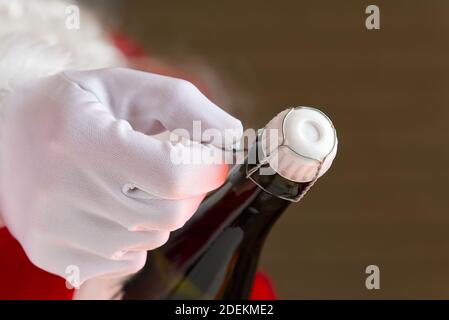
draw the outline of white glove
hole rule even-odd
[[[171,153],[187,147],[149,136],[165,131],[180,128],[192,132],[192,120],[200,120],[202,129],[232,130],[238,140],[242,133],[241,123],[213,104],[191,84],[182,80],[126,69],[105,69],[92,71],[67,71],[35,82],[19,89],[5,98],[0,150],[0,181],[1,211],[6,225],[21,244],[31,261],[42,269],[64,277],[68,266],[79,267],[80,283],[92,278],[105,275],[123,275],[136,272],[145,264],[146,252],[162,245],[168,240],[169,232],[179,228],[193,215],[206,193],[220,186],[226,178],[227,168],[226,164],[174,164],[170,159]],[[196,144],[195,152],[210,151],[211,145]]]

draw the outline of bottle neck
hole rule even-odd
[[[195,260],[194,256],[199,256],[220,234],[225,228],[236,227],[257,238],[268,232],[274,223],[285,210],[291,202],[284,199],[296,197],[309,183],[299,183],[290,181],[277,174],[263,175],[256,169],[249,178],[248,171],[258,163],[250,164],[251,157],[249,155],[245,162],[234,167],[231,171],[227,180],[224,185],[205,199],[189,222],[181,229],[173,233],[171,240],[162,248],[169,256],[176,257],[179,265],[186,265],[183,256],[178,256],[178,246],[187,244],[192,251],[192,255],[183,255],[190,260]],[[251,149],[257,148],[257,141]]]
[[[246,169],[246,178],[250,179],[255,184],[261,189],[267,193],[275,197],[291,202],[297,202],[305,193],[312,184],[309,182],[302,183],[289,180],[278,174],[275,170],[271,168],[267,160],[267,157],[274,158],[273,154],[265,155],[264,148],[262,145],[261,133],[259,133],[257,139],[250,149],[244,165]],[[271,152],[277,154],[278,150]]]

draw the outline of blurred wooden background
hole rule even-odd
[[[213,100],[242,119],[247,127],[262,126],[279,111],[290,106],[303,105],[318,106],[332,118],[339,135],[339,153],[332,169],[301,203],[293,205],[275,227],[267,241],[260,266],[273,277],[280,297],[298,299],[321,298],[329,299],[352,298],[370,299],[387,298],[449,298],[449,86],[449,1],[320,1],[194,1],[165,2],[159,1],[110,1],[96,1],[96,5],[108,22],[131,35],[145,46],[152,55],[201,79],[216,79],[210,82]],[[365,7],[370,4],[379,5],[381,12],[381,30],[368,32],[365,27]],[[365,287],[365,267],[371,264],[379,265],[381,273],[381,290],[368,291]]]

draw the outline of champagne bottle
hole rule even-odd
[[[263,243],[272,226],[290,204],[300,200],[320,176],[328,170],[336,153],[337,147],[336,132],[330,119],[317,109],[306,107],[297,107],[280,112],[264,129],[260,130],[254,143],[250,148],[245,161],[232,169],[225,184],[205,199],[192,219],[182,228],[173,233],[169,241],[162,247],[148,253],[147,263],[143,269],[132,277],[123,285],[121,294],[123,299],[248,299]]]

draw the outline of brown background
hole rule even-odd
[[[95,2],[109,23],[126,31],[142,43],[153,55],[207,82],[210,86],[212,99],[241,118],[247,127],[262,126],[277,112],[289,106],[303,105],[318,106],[332,118],[337,129],[340,143],[338,156],[332,169],[300,204],[293,205],[274,228],[266,244],[260,266],[273,277],[280,297],[297,299],[320,298],[449,298],[449,201],[448,197],[449,123],[449,1],[246,1],[181,1],[177,4],[137,0],[131,1],[107,1],[108,11],[103,10],[106,1]],[[381,9],[381,31],[368,31],[365,27],[365,7],[376,3]],[[379,265],[381,272],[381,291],[368,291],[365,287],[365,267],[371,264]]]

